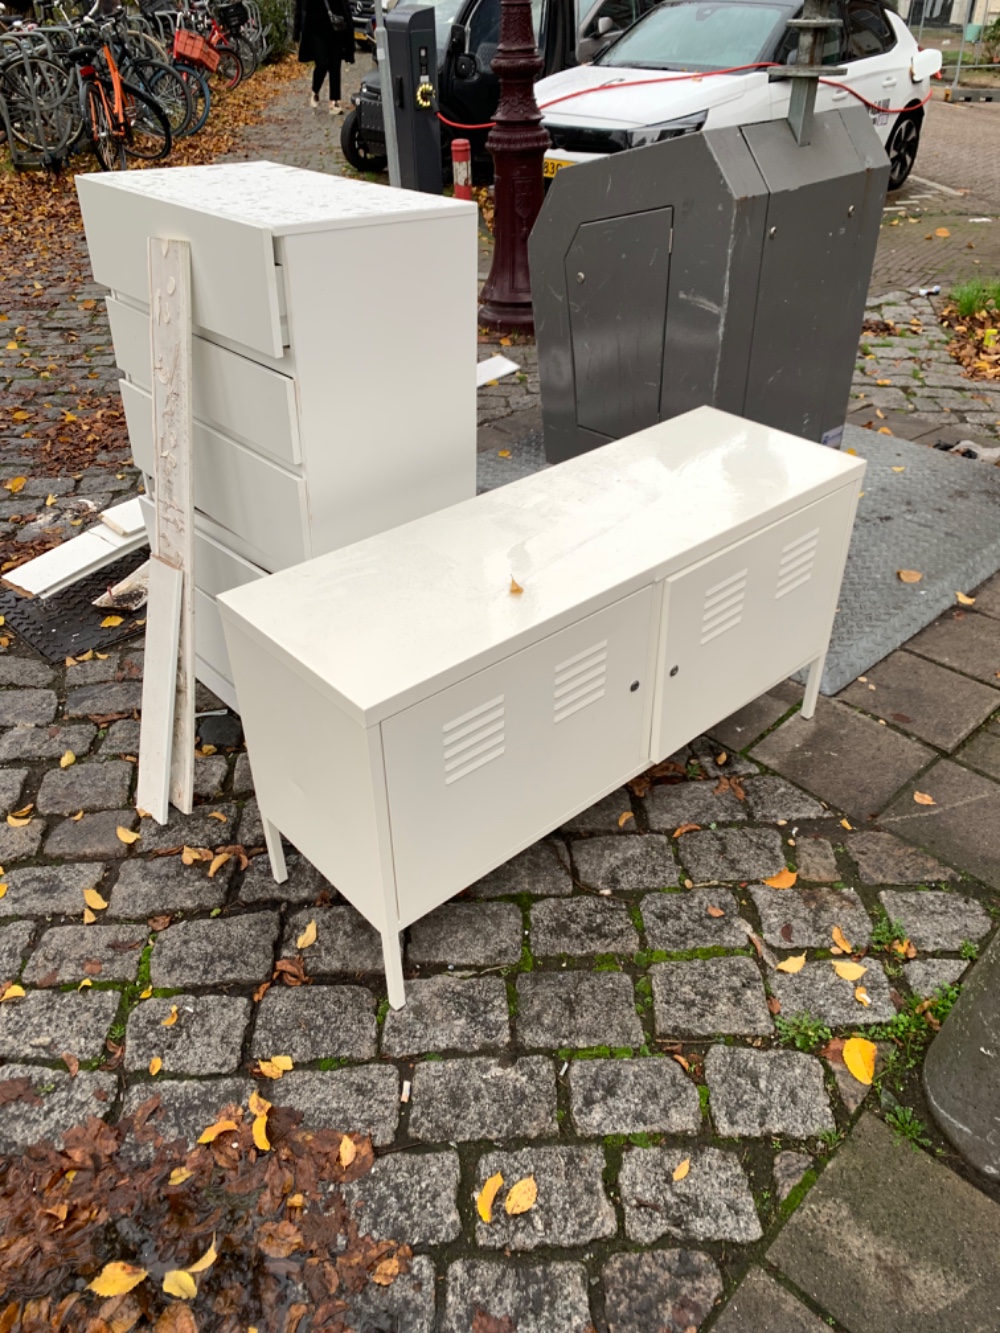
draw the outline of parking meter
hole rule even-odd
[[[440,125],[437,116],[438,67],[433,7],[400,5],[385,14],[392,88],[391,102],[397,130],[401,187],[422,192],[441,194],[443,190]]]

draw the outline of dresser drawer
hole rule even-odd
[[[207,426],[196,422],[194,432],[194,506],[261,555],[261,561],[270,571],[296,564],[307,558],[305,485],[301,480]],[[138,467],[152,480],[154,472],[151,394],[125,380],[120,385],[133,454]]]
[[[193,412],[196,420],[218,430],[237,441],[284,464],[297,465],[301,459],[295,386],[294,380],[198,336],[193,337]],[[109,297],[107,304],[117,363],[133,382],[148,391],[151,383],[149,315]]]

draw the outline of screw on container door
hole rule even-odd
[[[640,680],[634,680],[630,686],[630,692],[636,692],[640,687]]]
[[[669,674],[672,678],[677,675],[679,671],[679,665],[674,665],[670,670]]]
[[[777,226],[772,226],[769,231],[769,237],[773,239],[776,235],[777,231]]]
[[[848,216],[853,216],[855,210],[855,206],[853,204],[848,207]]]
[[[577,272],[576,279],[578,283],[583,283],[585,280],[585,274],[582,272]]]

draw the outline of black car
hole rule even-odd
[[[350,8],[354,26],[354,35],[356,50],[375,51],[374,31],[375,13],[374,0],[350,0]]]
[[[438,59],[438,104],[442,116],[460,125],[485,125],[495,115],[500,89],[491,65],[499,42],[501,0],[439,0],[435,5]],[[536,40],[544,62],[540,78],[589,60],[654,5],[654,0],[589,0],[538,0],[532,2]],[[364,76],[359,93],[353,96],[354,108],[344,120],[340,144],[348,163],[360,172],[383,172],[387,166],[379,70]],[[490,175],[493,166],[485,147],[488,129],[468,130],[441,123],[442,147],[446,168],[450,163],[450,142],[455,137],[470,139],[477,176]],[[356,19],[356,41],[359,33],[358,11],[363,7],[373,12],[373,0],[351,0]]]

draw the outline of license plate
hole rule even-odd
[[[571,160],[565,160],[546,158],[543,161],[543,176],[547,178],[554,177],[559,170],[566,167],[570,167],[576,164]]]

